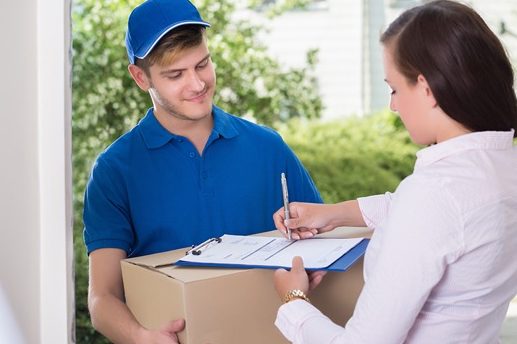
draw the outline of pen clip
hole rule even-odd
[[[213,237],[215,238],[211,238],[196,246],[192,244],[192,248],[186,251],[186,255],[191,254],[195,255],[199,255],[201,254],[203,249],[205,249],[211,245],[209,244],[215,243],[219,243],[223,240],[219,237]]]

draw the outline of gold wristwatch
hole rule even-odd
[[[305,301],[310,303],[310,301],[309,299],[303,291],[299,289],[292,289],[287,292],[284,298],[284,303],[287,303],[295,299],[301,299]]]

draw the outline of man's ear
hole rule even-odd
[[[417,78],[417,82],[418,86],[421,90],[426,98],[428,99],[429,103],[433,108],[437,106],[439,106],[438,105],[435,98],[433,93],[425,77],[421,74],[419,74]]]
[[[131,76],[136,83],[139,87],[141,89],[146,92],[147,92],[151,85],[149,78],[143,69],[139,67],[134,64],[130,64],[128,67],[128,70]]]

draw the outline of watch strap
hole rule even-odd
[[[301,290],[299,289],[292,289],[287,292],[284,298],[284,303],[287,303],[295,299],[301,299],[305,301],[310,303],[310,301],[306,294]]]

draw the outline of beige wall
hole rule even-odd
[[[12,316],[19,325],[26,343],[71,343],[72,297],[71,261],[70,161],[69,83],[68,70],[69,0],[46,1],[42,0],[0,1],[0,30],[3,34],[0,62],[2,80],[0,85],[0,285],[13,311]],[[4,317],[8,313],[4,307],[0,311]]]

